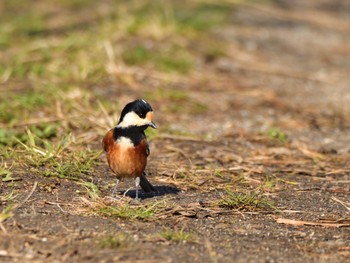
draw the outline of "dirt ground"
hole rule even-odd
[[[10,184],[2,182],[1,190],[4,195],[16,190],[17,195],[13,215],[3,222],[0,237],[0,262],[350,262],[350,180],[349,176],[350,140],[349,128],[350,98],[349,74],[350,70],[350,3],[346,1],[287,1],[281,0],[268,3],[244,3],[236,7],[230,16],[230,23],[211,32],[211,40],[226,45],[226,56],[204,57],[191,77],[168,83],[169,88],[181,90],[190,99],[186,101],[165,101],[149,98],[155,112],[155,118],[160,130],[150,140],[151,155],[148,166],[148,178],[160,191],[156,194],[141,193],[141,204],[133,200],[134,190],[129,191],[124,198],[116,200],[110,198],[115,179],[106,164],[105,158],[102,154],[95,165],[95,173],[84,180],[94,182],[100,191],[98,198],[93,199],[85,188],[72,180],[34,175],[24,166],[13,171],[13,176],[21,179]],[[143,94],[140,88],[130,89],[93,86],[106,98],[115,97],[124,103]],[[146,208],[154,214],[149,217],[127,215],[123,217],[112,212],[115,207],[127,205],[131,209]],[[253,205],[244,200],[234,207],[223,206],[222,201],[231,193],[253,194]],[[97,137],[89,143],[92,148],[99,149],[102,136]],[[4,210],[12,202],[0,199],[0,209]],[[120,183],[120,191],[130,188],[131,182]],[[194,103],[205,105],[205,109],[194,112]],[[144,84],[151,86],[158,80],[145,78]],[[173,105],[179,106],[180,110],[168,111]],[[259,205],[259,200],[265,200],[269,205]],[[168,236],[164,233],[167,229],[171,232]],[[166,129],[179,131],[170,133]]]

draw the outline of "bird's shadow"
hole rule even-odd
[[[138,194],[140,199],[146,199],[159,196],[163,196],[169,194],[178,194],[181,190],[176,187],[172,186],[155,186],[153,187],[157,190],[147,193],[141,189],[139,189]],[[131,198],[135,198],[136,196],[136,190],[130,190],[126,192],[128,193],[122,192],[126,194],[124,195],[131,197]]]

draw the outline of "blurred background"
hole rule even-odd
[[[145,98],[154,106],[161,133],[192,135],[212,138],[236,132],[241,129],[264,133],[277,128],[285,133],[304,135],[311,128],[317,131],[327,128],[335,132],[346,126],[349,97],[347,75],[349,71],[348,3],[344,1],[266,1],[232,0],[212,1],[204,0],[182,1],[101,1],[78,0],[54,2],[50,1],[4,1],[0,3],[1,20],[0,33],[0,143],[11,146],[17,143],[13,136],[25,140],[25,127],[40,137],[50,138],[72,132],[86,140],[93,141],[115,123],[123,105],[134,98]]]

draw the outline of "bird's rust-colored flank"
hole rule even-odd
[[[124,147],[120,144],[116,143],[113,138],[113,129],[106,134],[103,140],[104,148],[107,154],[108,163],[113,172],[117,175],[118,178],[126,177],[127,178],[131,178],[140,177],[145,169],[147,162],[147,143],[145,139],[141,141],[138,145],[131,147]]]
[[[110,130],[106,133],[106,134],[103,139],[103,148],[106,153],[109,149],[110,149],[114,142],[113,137],[113,129],[112,129]]]

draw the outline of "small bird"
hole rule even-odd
[[[134,178],[136,187],[136,195],[135,199],[138,199],[138,191],[139,185],[146,192],[156,191],[154,187],[146,178],[145,169],[147,162],[147,158],[150,153],[148,142],[144,131],[149,127],[156,129],[157,128],[153,120],[153,111],[151,105],[143,99],[138,99],[127,104],[122,111],[118,124],[113,128],[109,130],[103,139],[103,147],[106,154],[109,166],[116,176],[117,180],[112,195],[114,196],[119,181],[123,178]]]

